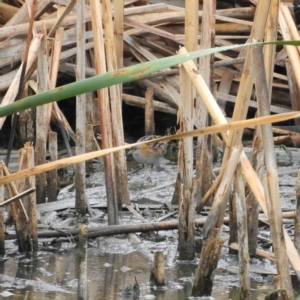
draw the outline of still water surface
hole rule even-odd
[[[152,299],[175,300],[188,299],[191,291],[192,279],[197,263],[178,263],[166,268],[166,277],[168,281],[168,286],[166,290],[159,290],[151,288],[149,284],[149,278],[152,265],[138,252],[131,252],[126,254],[114,253],[105,253],[98,249],[88,249],[88,299],[92,300],[97,299]],[[77,299],[77,268],[76,263],[77,251],[74,249],[60,252],[39,252],[36,258],[29,255],[10,257],[2,257],[0,264],[0,299],[24,299],[28,300],[37,299],[48,300],[52,299],[63,300],[70,300]],[[239,299],[238,288],[238,275],[227,272],[226,267],[220,267],[217,272],[213,294],[214,299]],[[257,276],[252,281],[252,299],[264,299],[272,283],[272,278]],[[135,282],[135,276],[139,284],[141,293],[140,298],[121,297],[119,290]],[[233,255],[227,262],[222,261],[220,265],[228,263],[237,265],[236,259]]]

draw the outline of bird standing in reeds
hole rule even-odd
[[[142,144],[134,147],[130,150],[129,154],[132,154],[133,158],[139,163],[143,165],[151,165],[152,168],[154,166],[152,165],[157,165],[160,158],[163,157],[167,150],[168,143],[167,141],[165,142],[155,142],[146,144]],[[162,136],[154,135],[149,135],[141,138],[136,142],[148,141],[159,138]]]

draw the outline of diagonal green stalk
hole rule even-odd
[[[0,107],[0,118],[22,111],[42,105],[72,97],[88,92],[118,84],[139,79],[161,70],[181,63],[207,55],[219,52],[238,48],[248,46],[262,44],[291,45],[300,46],[300,41],[279,41],[275,42],[265,43],[260,42],[237,45],[224,46],[191,52],[187,54],[181,54],[155,60],[139,64],[103,74],[65,85],[48,91],[24,98],[20,100],[2,107]]]

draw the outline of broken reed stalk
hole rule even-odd
[[[101,8],[99,1],[94,0],[90,0],[92,19],[92,28],[94,40],[95,62],[95,67],[97,74],[102,74],[106,72],[105,54],[103,45],[104,45]],[[118,224],[117,208],[118,208],[115,176],[114,157],[111,153],[103,157],[105,172],[106,189],[108,213],[108,225],[114,225]],[[109,105],[108,87],[103,89],[97,90],[99,110],[100,112],[100,118],[101,122],[100,127],[102,140],[101,141],[101,148],[104,149],[111,148],[113,144],[112,141],[111,115]]]
[[[232,119],[233,121],[246,119],[246,117],[248,110],[249,102],[253,87],[254,80],[254,76],[251,72],[252,68],[252,51],[251,47],[246,49],[246,57],[241,78],[235,105]],[[263,40],[268,14],[270,7],[270,0],[264,1],[259,1],[255,13],[252,30],[251,34],[250,41],[258,41]],[[232,146],[236,146],[240,144],[243,132],[243,130],[239,130],[235,131],[231,131],[229,132],[225,150],[223,158],[223,163],[227,161]]]
[[[15,227],[16,234],[18,241],[18,248],[20,252],[25,252],[33,250],[31,242],[31,231],[29,225],[30,220],[24,207],[21,200],[15,201],[10,204],[10,211]],[[18,189],[20,189],[21,190],[24,188],[25,180],[21,180],[18,184],[18,188],[14,183],[10,183],[7,185],[9,196],[12,197],[18,195]],[[20,164],[19,169],[29,168],[26,165],[27,161],[26,152],[24,148],[19,151],[20,159]],[[3,162],[1,162],[3,170],[5,175],[9,175],[9,171]]]
[[[236,202],[238,201],[237,199],[237,195],[235,192],[234,186],[232,186],[231,191],[229,194],[228,204],[229,214],[229,229],[230,227],[229,234],[228,245],[229,245],[233,243],[238,243],[238,239],[237,216],[237,206]],[[231,254],[236,254],[236,251],[233,251],[230,247],[228,253]]]
[[[203,245],[201,251],[199,263],[195,272],[195,277],[192,290],[192,296],[202,296],[211,295],[214,277],[214,271],[217,266],[223,241],[221,241],[221,235],[223,220],[225,213],[228,195],[236,168],[243,147],[233,149],[228,165],[217,191],[208,217],[205,222],[203,229]]]
[[[18,91],[18,87],[22,74],[23,63],[22,63],[12,82],[3,99],[2,98],[1,106],[3,106],[12,103],[15,99]],[[33,65],[36,60],[39,47],[40,47],[41,37],[42,39],[42,34],[37,34],[33,39],[30,45],[26,66],[26,68],[25,75]],[[6,119],[6,117],[2,117],[1,119],[0,117],[0,129],[1,129]]]
[[[214,272],[217,267],[218,259],[214,259],[219,257],[224,241],[222,240],[220,235],[221,231],[219,228],[214,228],[206,242],[203,244],[200,256],[200,261],[196,269],[194,283],[192,289],[191,295],[195,297],[197,295],[202,295],[210,296],[212,291],[213,285]]]
[[[239,260],[239,265],[240,295],[240,299],[251,299],[250,283],[249,262],[248,236],[247,223],[247,211],[245,193],[245,187],[242,176],[241,168],[242,167],[238,166],[235,175],[235,195],[236,213],[238,237],[238,242],[239,248],[238,252]]]
[[[249,189],[247,197],[248,224],[249,244],[249,250],[251,254],[255,254],[257,245],[258,225],[258,215],[259,211],[258,204],[252,192]],[[253,141],[252,152],[252,163],[253,167],[261,181],[262,175],[264,163],[264,155],[262,150],[263,146],[262,143],[261,130],[259,125],[255,130]],[[265,36],[265,40],[268,41],[277,40],[278,14],[278,0],[271,0],[270,5],[270,10],[268,16],[266,29]],[[270,45],[270,47],[265,47],[264,52],[266,73],[269,92],[269,95],[271,95],[274,64],[275,55],[276,51],[276,46]],[[270,104],[270,98],[269,101]]]
[[[219,228],[222,226],[222,221],[224,217],[229,193],[231,188],[231,185],[233,178],[242,150],[242,146],[233,149],[228,164],[227,168],[225,172],[218,188],[215,194],[215,197],[212,206],[210,210],[209,217],[206,222],[203,229],[203,234],[204,240],[208,238],[211,232],[214,227]]]
[[[256,253],[258,234],[259,229],[258,227],[258,223],[259,205],[253,193],[250,188],[247,188],[247,194],[246,198],[247,208],[248,237],[249,253],[254,254]],[[263,149],[261,131],[261,127],[256,125],[255,129],[252,146],[252,155],[251,159],[253,168],[258,176],[259,180],[262,180],[262,175],[264,171],[264,157],[262,149]]]
[[[77,295],[78,299],[87,299],[88,294],[88,290],[87,269],[87,244],[88,240],[87,236],[88,228],[86,225],[80,225],[79,227],[79,231],[78,252],[77,257],[78,279],[78,288]]]
[[[85,1],[77,1],[77,15],[78,19],[76,25],[76,46],[77,50],[76,57],[77,62],[76,75],[76,79],[79,81],[85,79],[85,56],[86,58],[85,49]],[[76,155],[84,154],[86,150],[86,94],[81,94],[76,96],[76,145],[75,149]],[[75,202],[76,208],[81,215],[85,215],[86,211],[86,207],[89,207],[88,202],[86,195],[85,178],[86,174],[85,161],[75,165],[75,182],[76,198]]]
[[[49,90],[54,89],[56,86],[59,66],[60,64],[60,60],[63,41],[64,31],[64,27],[58,27],[62,17],[63,17],[64,13],[67,9],[63,8],[64,7],[59,7],[57,13],[57,22],[54,26],[56,29],[55,33],[54,42],[51,53],[51,60],[49,70],[49,75],[50,79],[49,84]],[[47,123],[50,129],[50,120],[52,119],[57,125],[62,135],[65,146],[69,156],[73,156],[73,154],[70,146],[69,141],[67,134],[68,128],[71,127],[58,106],[57,102],[53,102],[48,105],[48,116]],[[51,34],[53,31],[51,30],[48,35],[48,38],[51,38]],[[78,50],[78,46],[76,49]]]
[[[35,252],[39,251],[38,250],[38,240],[37,219],[37,213],[36,200],[36,196],[35,192],[29,195],[29,214],[28,212],[29,217],[31,233],[32,249]],[[32,145],[31,146],[29,142],[27,142],[24,147],[26,151],[27,161],[27,168],[34,167],[34,149]],[[33,176],[32,176],[28,178],[28,182],[29,188],[34,189],[36,185],[35,177]]]
[[[248,189],[247,201],[248,221],[249,250],[251,254],[255,254],[257,246],[258,226],[258,218],[259,210],[258,203],[255,198],[252,192]],[[255,132],[253,140],[252,153],[252,161],[253,167],[261,181],[262,175],[264,163],[262,139],[260,126],[255,127]],[[265,35],[265,40],[270,41],[277,40],[278,14],[278,0],[271,0],[270,5],[270,10],[268,16]],[[272,92],[272,87],[274,68],[274,63],[276,51],[276,46],[270,45],[264,48],[264,60],[266,72],[267,84],[268,84],[269,96],[271,96]],[[271,103],[271,97],[267,100]]]
[[[296,190],[296,203],[295,214],[294,221],[295,219],[294,230],[294,241],[296,249],[300,252],[300,171],[298,171],[297,192]]]
[[[178,244],[179,260],[193,260],[195,257],[194,228],[195,224],[194,209],[194,198],[192,193],[193,187],[193,138],[187,138],[180,141],[179,148],[178,162],[180,187],[179,196],[179,221],[178,232],[179,230]],[[181,66],[180,71],[180,95],[182,104],[179,108],[178,116],[180,127],[180,131],[184,132],[192,130],[194,126],[193,115],[194,117],[194,107],[195,89],[190,78],[185,69]],[[185,2],[185,46],[191,51],[195,51],[197,46],[198,16],[199,5],[198,0],[193,0]]]
[[[3,209],[1,206],[0,211],[0,255],[5,255],[5,230],[3,213]],[[4,201],[4,185],[0,185],[0,203],[1,205]],[[3,166],[0,162],[0,178],[3,177],[4,173]]]
[[[300,109],[300,104],[298,100],[298,95],[300,94],[300,90],[297,84],[295,75],[294,74],[290,60],[285,60],[286,69],[287,73],[289,88],[289,92],[291,99],[292,109],[295,111],[299,111]],[[300,125],[300,121],[299,118],[295,118],[294,120],[294,124],[297,126],[299,126]]]
[[[286,44],[285,48],[292,66],[298,87],[299,89],[300,87],[300,75],[298,71],[300,67],[300,63],[299,54],[296,47],[287,45]],[[279,17],[278,19],[283,39],[286,40],[291,40],[292,38],[290,32],[283,14],[282,11],[283,6],[280,6]]]
[[[122,99],[126,104],[138,107],[145,108],[146,103],[145,102],[145,98],[140,97],[123,93],[122,95]],[[159,101],[153,100],[153,102],[154,110],[170,114],[177,115],[177,109],[173,108],[167,104]]]
[[[261,126],[263,141],[263,145],[265,165],[267,173],[267,183],[271,201],[266,203],[269,217],[271,233],[275,256],[276,256],[276,263],[279,276],[279,283],[280,289],[285,289],[290,297],[293,297],[290,274],[288,268],[288,263],[283,235],[282,221],[279,188],[277,169],[276,156],[274,149],[274,146],[272,130],[272,124]],[[255,60],[253,61],[256,72],[256,81],[255,81],[259,112],[260,116],[270,115],[268,86],[265,73],[263,53],[262,47],[254,46],[253,49],[253,55],[255,56]]]
[[[145,93],[145,135],[154,135],[155,133],[154,113],[154,99],[153,101],[154,94],[153,89],[149,88],[148,88]]]
[[[52,170],[48,172],[47,180],[47,184],[48,190],[47,189],[48,195],[48,202],[50,202],[57,201],[57,197],[59,190],[59,181],[58,174],[57,170]],[[50,131],[48,137],[49,152],[50,156],[50,161],[57,161],[58,157],[57,149],[57,133],[52,131]]]
[[[159,251],[156,251],[154,255],[154,266],[152,270],[151,269],[150,282],[157,286],[165,286],[165,273],[164,260],[164,256],[163,252]]]
[[[194,181],[196,185],[194,188],[195,203],[202,203],[202,197],[205,195],[212,185],[213,164],[212,151],[212,136],[199,136],[197,140],[196,161],[196,177]],[[215,43],[215,20],[216,0],[204,0],[202,9],[203,15],[201,25],[201,40],[200,49],[206,49],[214,47]],[[214,55],[209,55],[199,58],[199,71],[203,76],[204,81],[212,92],[214,83],[213,79],[214,69],[213,70]],[[195,126],[205,127],[211,124],[211,119],[205,106],[199,95],[196,98],[196,106],[194,119],[196,119]]]
[[[110,0],[102,0],[103,17],[105,36],[106,63],[108,72],[117,70],[118,69],[114,31],[112,11]],[[114,85],[109,87],[109,97],[111,108],[112,131],[113,137],[113,146],[119,146],[124,144],[124,136],[123,127],[122,110],[121,85]],[[123,203],[130,205],[130,198],[128,186],[126,155],[125,151],[119,151],[114,154],[115,160],[116,187],[118,207],[121,207]]]
[[[124,20],[124,0],[117,0],[119,1],[114,1],[114,25],[115,45],[116,53],[117,65],[117,69],[122,68],[123,66],[123,40]],[[122,92],[122,85],[120,85],[120,92]]]
[[[47,110],[48,105],[44,105],[36,107],[36,127],[39,130],[36,130],[35,151],[35,166],[40,165],[46,163],[46,147],[48,130],[47,115]],[[41,44],[38,51],[37,66],[37,93],[43,92],[48,89],[48,58],[47,43],[46,32],[43,32],[41,40]],[[44,203],[46,198],[46,173],[36,175],[36,195],[37,203]]]

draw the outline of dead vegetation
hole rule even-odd
[[[74,81],[116,70],[120,68],[180,53],[187,54],[198,49],[260,41],[300,40],[291,1],[259,0],[239,1],[204,1],[199,8],[199,1],[186,1],[185,8],[180,5],[183,1],[127,1],[91,0],[85,5],[75,1],[41,1],[27,2],[8,1],[0,4],[0,94],[2,107],[35,93],[55,88],[58,80],[67,76]],[[240,48],[218,53],[152,74],[123,86],[117,85],[76,96],[76,132],[72,129],[56,102],[37,108],[35,121],[32,111],[25,111],[13,117],[9,146],[12,144],[16,124],[19,120],[20,141],[35,141],[35,163],[41,170],[48,171],[64,166],[65,161],[56,161],[57,138],[51,129],[55,123],[64,138],[69,157],[73,155],[68,140],[68,135],[76,144],[75,154],[81,156],[82,160],[72,160],[76,165],[75,175],[76,207],[83,215],[87,207],[91,217],[93,213],[85,196],[85,157],[85,153],[91,151],[95,135],[101,133],[101,149],[123,146],[124,142],[122,103],[145,108],[145,126],[148,134],[154,134],[153,117],[154,111],[177,115],[180,134],[212,124],[226,127],[229,121],[240,121],[256,114],[261,117],[299,110],[300,68],[299,47],[287,45],[283,47],[272,45]],[[295,118],[293,127],[277,129],[264,125],[255,129],[253,147],[253,164],[251,165],[241,146],[242,129],[222,131],[223,142],[226,146],[219,176],[213,185],[212,155],[210,138],[199,137],[197,141],[196,179],[193,174],[193,137],[181,140],[179,155],[179,169],[174,198],[179,202],[179,259],[194,259],[194,207],[204,206],[203,199],[214,198],[208,219],[204,225],[204,243],[192,293],[196,296],[210,294],[212,277],[206,277],[215,269],[223,242],[220,231],[233,182],[235,191],[231,204],[231,219],[237,218],[239,232],[231,237],[231,243],[239,242],[240,255],[241,285],[244,298],[250,298],[248,231],[256,233],[258,208],[254,203],[258,202],[264,213],[269,217],[278,272],[277,289],[284,292],[282,298],[293,297],[288,267],[288,259],[300,279],[300,262],[299,255],[287,232],[282,227],[280,202],[272,131],[281,136],[275,141],[298,145],[299,119]],[[104,161],[108,217],[108,225],[118,225],[117,213],[123,204],[136,216],[140,217],[131,206],[128,189],[126,157],[124,151],[118,151],[113,155],[104,155]],[[36,196],[39,203],[45,202],[46,175],[31,169],[36,176]],[[12,208],[18,239],[24,234],[18,215],[19,206],[15,202]],[[52,193],[52,197],[55,201],[55,192],[59,189],[55,173],[49,173]],[[51,167],[45,165],[47,139],[51,153]],[[35,246],[37,235],[35,225],[33,221],[32,238]],[[245,212],[246,206],[254,209],[250,219]],[[255,234],[249,237],[255,245],[250,252],[256,250]],[[5,118],[0,118],[0,129],[4,126]],[[31,196],[30,209],[34,209],[34,200]],[[26,235],[20,245],[29,241]],[[244,178],[247,183],[247,195],[245,191]],[[11,197],[16,196],[17,191],[13,191]],[[34,183],[29,182],[30,189]]]

